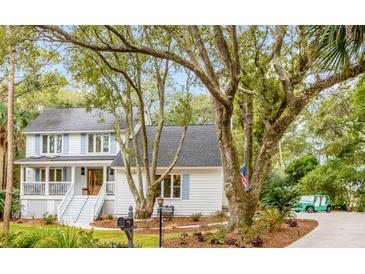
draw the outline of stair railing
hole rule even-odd
[[[106,193],[106,183],[103,183],[101,187],[95,202],[93,210],[93,218],[95,221],[100,212],[103,205],[104,199],[105,201]]]
[[[61,222],[61,216],[62,216],[64,212],[71,200],[74,194],[74,184],[71,184],[67,192],[64,197],[60,203],[58,207],[57,214],[58,222]]]

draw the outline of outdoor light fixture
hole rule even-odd
[[[160,208],[161,207],[163,206],[164,200],[162,196],[161,196],[157,198],[157,202]]]

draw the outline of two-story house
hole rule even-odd
[[[42,217],[43,213],[57,214],[59,222],[70,224],[87,224],[91,222],[101,214],[112,214],[116,216],[122,216],[128,214],[128,205],[134,205],[134,200],[128,186],[118,145],[114,137],[114,119],[111,114],[96,110],[89,112],[82,108],[67,108],[63,109],[49,109],[43,113],[23,130],[26,140],[26,157],[15,162],[20,165],[20,182],[22,213],[22,217]],[[200,213],[208,215],[222,209],[227,203],[223,189],[223,180],[220,156],[215,131],[215,125],[195,125],[189,127],[183,148],[179,159],[171,174],[162,182],[159,194],[165,198],[166,204],[174,205],[176,216],[188,216],[194,213]],[[169,165],[176,151],[183,128],[179,126],[165,126],[162,133],[159,152],[158,165],[158,171],[162,173]],[[150,145],[155,137],[156,126],[148,125],[147,130]],[[121,125],[122,133],[125,128]],[[137,133],[136,138],[141,134]]]

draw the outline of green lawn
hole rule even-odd
[[[125,242],[128,242],[124,232],[118,231],[114,231],[94,230],[94,236],[101,241]],[[138,234],[138,231],[135,235],[135,244],[139,246],[146,247],[158,247],[158,234]],[[10,231],[12,232],[30,231],[38,229],[42,227],[32,225],[22,224],[11,224]],[[43,227],[50,229],[61,229],[64,227],[57,225],[48,225]],[[169,239],[179,236],[176,234],[165,234],[163,239]],[[0,232],[2,229],[2,223],[0,223]]]

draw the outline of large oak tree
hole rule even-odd
[[[328,29],[310,29],[299,26],[295,27],[279,26],[142,26],[131,27],[119,26],[102,26],[112,39],[107,43],[91,31],[86,35],[80,36],[77,32],[84,29],[81,25],[65,29],[57,26],[38,26],[42,39],[59,42],[68,43],[95,51],[101,57],[111,53],[133,54],[141,54],[171,61],[191,71],[210,93],[215,119],[224,175],[224,188],[229,202],[230,218],[229,227],[234,228],[241,224],[250,225],[265,178],[270,170],[272,157],[276,153],[278,144],[284,133],[310,101],[320,92],[364,73],[365,69],[365,61],[361,58],[350,58],[346,66],[339,66],[334,69],[330,69],[318,60],[322,57],[319,53],[330,40],[323,39],[323,35]],[[239,168],[240,164],[232,134],[231,121],[237,100],[240,107],[244,131],[244,162],[248,170],[248,178],[253,190],[247,193],[242,186]],[[132,36],[137,36],[142,39],[134,40]]]

